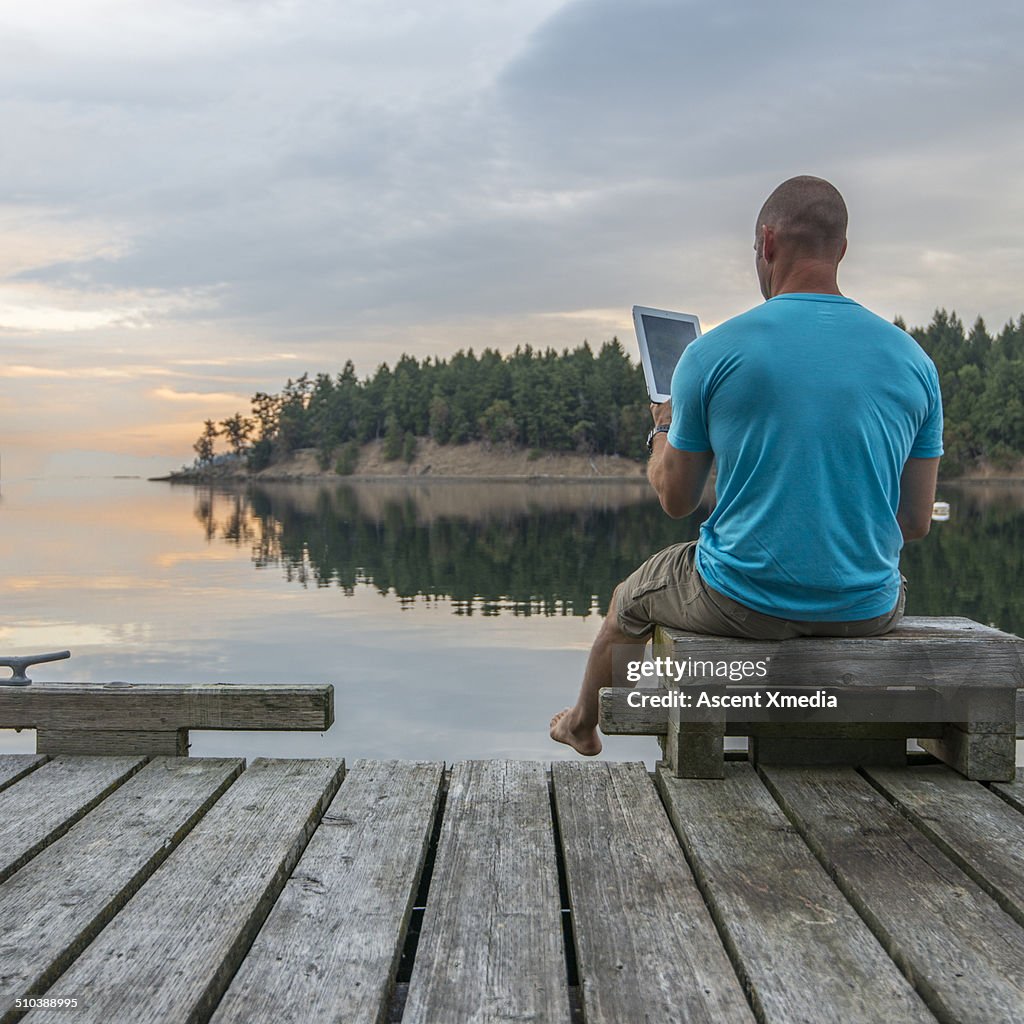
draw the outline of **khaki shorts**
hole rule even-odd
[[[804,636],[862,637],[883,634],[895,627],[902,617],[906,598],[906,580],[901,576],[900,597],[891,612],[871,619],[842,622],[792,621],[759,613],[710,588],[701,577],[695,566],[696,541],[670,546],[652,556],[618,587],[615,612],[622,633],[639,640],[648,636],[656,625],[712,635],[775,640]]]

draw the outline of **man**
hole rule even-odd
[[[655,555],[615,589],[609,613],[591,650],[577,704],[551,719],[551,737],[587,755],[598,754],[598,691],[612,683],[613,650],[646,642],[657,624],[708,634],[774,639],[804,635],[869,636],[892,630],[902,616],[906,590],[897,565],[902,544],[928,533],[941,450],[942,412],[936,367],[908,334],[840,294],[837,269],[846,249],[847,210],[839,191],[821,178],[802,176],[787,180],[770,195],[758,215],[755,232],[756,271],[765,303],[720,325],[687,347],[673,375],[671,402],[654,406],[648,475],[665,511],[674,518],[688,515],[698,505],[714,457],[717,461],[716,504],[697,541],[673,546]]]

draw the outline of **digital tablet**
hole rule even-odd
[[[670,399],[672,375],[678,361],[687,345],[701,335],[698,317],[693,315],[634,305],[632,312],[647,386],[652,402],[659,403]]]

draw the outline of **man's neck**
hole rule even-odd
[[[841,295],[837,281],[837,268],[830,263],[824,263],[818,259],[798,258],[785,265],[777,265],[777,280],[774,274],[771,282],[770,297],[791,293],[801,293]]]

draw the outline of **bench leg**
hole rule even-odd
[[[966,721],[945,723],[941,737],[919,739],[919,743],[924,749],[949,765],[969,779],[979,781],[1013,781],[1015,774],[1016,722],[1016,691],[1012,689],[992,690],[980,688],[970,693]]]
[[[1010,782],[1015,778],[1015,755],[1016,741],[1014,732],[995,733],[966,731],[957,724],[946,724],[941,738],[919,738],[918,743],[924,749],[950,766],[970,780]]]
[[[725,722],[724,718],[700,721],[680,720],[679,708],[671,708],[669,717],[668,728],[663,747],[666,764],[674,777],[685,778],[724,779],[724,750]]]

